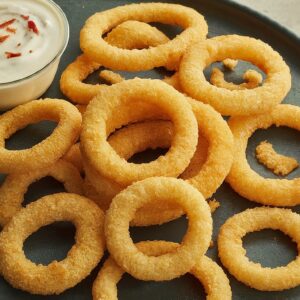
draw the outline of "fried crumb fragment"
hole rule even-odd
[[[247,88],[255,88],[259,86],[263,81],[263,77],[261,73],[257,72],[256,70],[250,69],[244,73],[243,78],[245,80],[245,84],[247,84]]]
[[[220,202],[219,202],[215,199],[211,199],[213,200],[209,200],[208,203],[210,207],[211,211],[211,213],[213,213],[217,210],[216,209],[220,207]]]
[[[119,74],[115,72],[108,70],[103,70],[99,73],[99,77],[107,82],[111,84],[114,84],[119,83],[125,80],[126,79]]]
[[[212,71],[210,79],[211,84],[212,84],[220,88],[228,89],[229,90],[237,90],[252,89],[257,87],[262,83],[263,79],[262,75],[258,72],[250,69],[246,71],[243,75],[244,82],[240,84],[234,84],[236,83],[226,81],[224,74],[220,69],[216,68],[215,67]]]
[[[231,70],[232,71],[234,70],[238,63],[238,60],[233,60],[235,59],[226,58],[228,59],[223,60],[223,63],[224,67],[225,67]]]
[[[262,141],[256,148],[256,157],[258,161],[273,172],[274,174],[283,176],[287,175],[293,171],[295,169],[299,167],[299,165],[296,159],[292,157],[285,156],[277,153],[269,142],[265,141]]]

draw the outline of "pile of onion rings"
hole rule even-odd
[[[228,300],[232,299],[232,294],[228,279],[223,270],[216,263],[206,256],[203,256],[201,260],[190,270],[190,273],[196,277],[204,286],[207,295],[207,299],[221,299]],[[108,299],[117,300],[117,285],[125,272],[122,268],[118,266],[114,260],[111,257],[106,260],[93,285],[93,299]],[[162,241],[148,241],[139,243],[135,246],[144,253],[153,256],[159,256],[178,249],[179,245],[175,243]]]
[[[195,151],[198,138],[197,122],[190,105],[184,96],[168,85],[158,80],[154,80],[140,79],[136,79],[125,81],[103,89],[92,101],[88,106],[86,112],[84,113],[81,137],[81,149],[83,157],[89,162],[100,175],[116,182],[121,185],[126,186],[136,181],[153,176],[179,176],[187,166]],[[130,164],[126,161],[118,156],[107,141],[108,135],[120,127],[129,123],[141,121],[150,118],[158,118],[161,117],[170,118],[174,125],[175,131],[173,136],[171,148],[165,155],[160,157],[156,160],[147,164]],[[134,105],[136,109],[131,109]],[[181,149],[185,149],[184,153]]]
[[[260,40],[245,36],[227,35],[207,39],[208,27],[203,16],[195,10],[181,5],[162,3],[144,3],[122,6],[94,14],[86,22],[80,32],[80,47],[83,52],[61,74],[60,89],[76,106],[59,99],[36,100],[11,110],[0,117],[0,171],[8,174],[0,188],[0,225],[4,228],[0,234],[0,273],[14,287],[31,293],[44,295],[59,294],[77,284],[89,275],[102,258],[106,245],[110,256],[99,272],[93,286],[93,299],[117,299],[117,283],[125,272],[140,280],[165,282],[191,272],[203,284],[209,300],[232,299],[229,281],[222,269],[205,254],[214,244],[212,237],[213,226],[211,214],[221,205],[216,199],[209,200],[226,179],[233,189],[247,199],[266,205],[279,206],[294,206],[300,203],[299,179],[266,179],[255,173],[248,164],[245,153],[248,139],[256,129],[269,127],[274,124],[300,130],[300,108],[281,104],[291,87],[291,76],[289,68],[279,53]],[[268,228],[281,230],[299,243],[300,216],[287,209],[263,207],[247,210],[228,219],[222,227],[218,237],[218,250],[222,263],[234,277],[248,286],[265,291],[278,291],[300,285],[298,257],[285,267],[274,269],[264,268],[249,261],[242,246],[242,238],[249,232]],[[26,238],[40,228],[57,221],[67,221],[75,224],[77,231],[74,245],[64,260],[44,266],[29,261],[24,255],[23,244]],[[130,227],[163,224],[186,214],[188,221],[187,232],[180,244],[163,241],[146,241],[135,244],[130,235]],[[57,121],[58,126],[48,138],[28,150],[7,150],[4,142],[17,131],[27,126],[45,120]],[[50,194],[22,208],[24,196],[30,184],[48,175],[63,183],[67,193]],[[257,158],[276,173],[283,175],[296,168],[297,161],[277,154],[270,144],[257,147]],[[208,80],[203,71],[214,62],[223,62],[224,67],[234,73],[239,60],[245,60],[257,66],[266,76],[250,68],[243,75],[244,83],[236,84],[227,81],[221,69],[215,68]],[[128,80],[115,71],[144,71],[162,67],[173,73],[160,80],[135,78]],[[148,23],[157,22],[181,26],[184,31],[172,39]],[[131,161],[135,155],[145,151],[164,149],[157,158],[149,162],[135,163]],[[96,84],[86,83],[87,76],[99,71],[98,78],[107,83]],[[231,116],[227,124],[222,115]]]
[[[197,149],[189,165],[180,176],[195,187],[207,198],[211,197],[224,180],[230,169],[233,156],[233,142],[231,133],[225,121],[212,108],[207,105],[190,100],[192,108],[198,122],[199,137]],[[172,123],[165,121],[149,121],[147,122],[137,123],[121,129],[109,137],[108,141],[119,156],[127,160],[136,153],[142,152],[148,148],[169,148],[171,143],[172,133]],[[103,209],[108,206],[112,198],[122,190],[122,186],[102,176],[97,176],[97,174],[86,161],[86,173],[87,177],[92,184],[99,195],[98,198],[103,200]],[[138,225],[157,224],[150,220],[146,222],[146,217],[138,218],[138,213],[132,224]],[[139,218],[143,223],[137,222]],[[209,123],[211,127],[205,126]],[[211,176],[212,172],[215,176]]]

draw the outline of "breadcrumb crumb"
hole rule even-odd
[[[215,67],[212,71],[210,79],[211,84],[212,84],[220,88],[222,88],[230,90],[237,90],[252,89],[257,87],[262,83],[263,79],[262,75],[258,72],[254,70],[247,70],[243,75],[244,82],[240,84],[234,84],[236,83],[226,81],[224,74],[220,69],[216,68]]]
[[[269,169],[275,174],[284,176],[289,174],[290,173],[295,169],[299,167],[299,165],[296,159],[292,157],[285,156],[277,153],[269,142],[265,141],[262,141],[256,148],[256,157],[259,162]]]
[[[216,209],[220,207],[220,202],[219,202],[215,199],[211,199],[213,200],[209,200],[208,203],[210,207],[211,211],[211,213],[213,213],[217,210]]]
[[[115,72],[108,70],[103,70],[99,73],[99,77],[103,79],[108,82],[108,83],[113,84],[119,83],[125,80],[121,75]]]
[[[224,67],[225,67],[231,70],[232,71],[234,70],[238,63],[238,60],[233,60],[235,59],[226,58],[228,59],[223,60],[223,63]]]

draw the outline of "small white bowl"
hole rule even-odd
[[[56,74],[61,57],[65,50],[67,46],[69,39],[69,24],[66,16],[60,7],[55,3],[51,0],[43,0],[52,6],[61,18],[64,28],[61,29],[64,31],[64,41],[56,56],[45,66],[36,72],[24,78],[14,81],[7,83],[0,83],[0,110],[7,110],[16,106],[27,102],[33,100],[38,99],[49,87],[53,81]]]

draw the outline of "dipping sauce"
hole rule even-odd
[[[52,61],[60,51],[65,41],[65,37],[62,31],[64,25],[56,10],[46,1],[42,0],[0,0],[0,84],[12,82],[29,76],[40,70]]]

